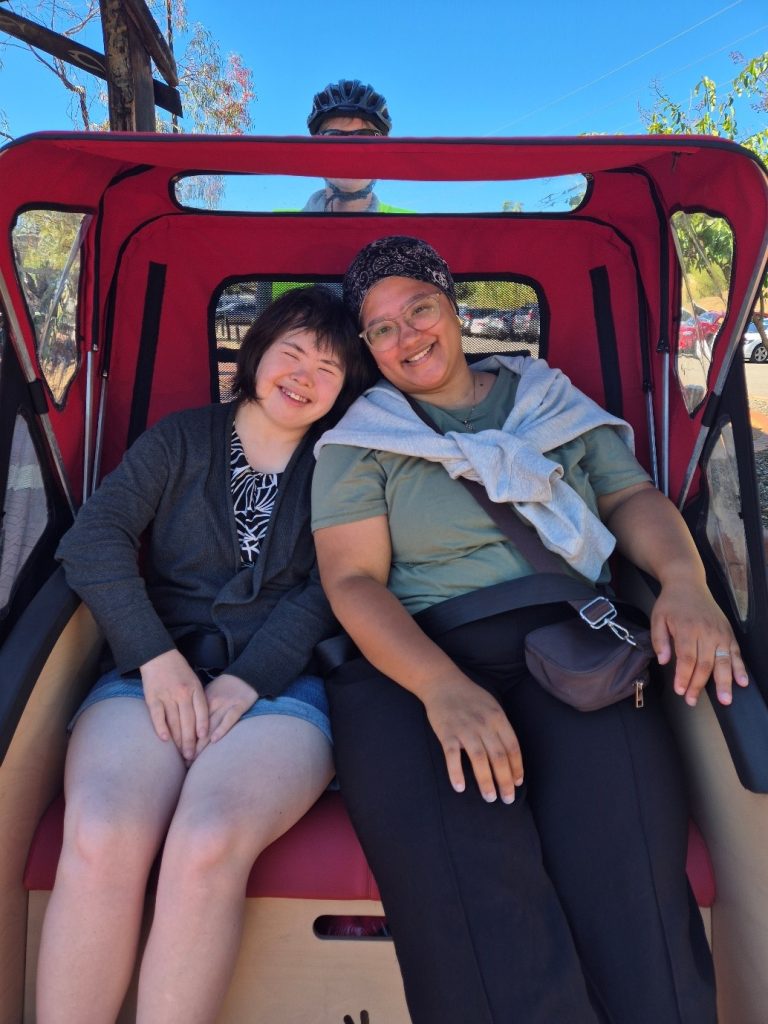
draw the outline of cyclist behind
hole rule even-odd
[[[314,136],[389,136],[392,124],[385,98],[371,86],[354,79],[331,83],[315,95],[307,122],[310,134]],[[324,187],[311,195],[304,208],[304,212],[402,212],[380,203],[374,190],[375,181],[355,179],[326,179]]]

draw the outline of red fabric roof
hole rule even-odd
[[[658,415],[662,362],[654,354],[649,380],[643,382],[639,341],[640,306],[647,307],[649,343],[669,342],[679,304],[679,281],[667,219],[676,209],[704,209],[729,219],[736,239],[730,316],[731,350],[720,344],[710,376],[710,387],[738,344],[739,326],[755,293],[768,239],[768,189],[765,171],[753,155],[732,143],[706,137],[659,136],[552,139],[376,139],[270,138],[48,133],[20,139],[0,150],[0,219],[5,226],[0,262],[10,305],[20,313],[20,332],[34,361],[34,343],[13,267],[9,232],[19,208],[38,205],[82,209],[95,213],[98,229],[89,244],[99,246],[85,293],[95,312],[80,321],[86,345],[105,342],[110,290],[114,293],[114,355],[108,407],[108,465],[116,460],[125,442],[148,268],[156,261],[169,266],[149,420],[175,407],[208,400],[208,303],[221,278],[232,275],[340,274],[361,244],[378,235],[405,232],[424,236],[444,254],[455,273],[518,274],[544,282],[552,312],[550,357],[598,400],[603,400],[588,271],[597,265],[609,268],[625,410],[638,430],[641,454],[648,450],[642,407],[644,385],[652,386]],[[591,189],[579,209],[563,214],[418,215],[394,218],[345,215],[341,217],[288,213],[237,215],[181,210],[172,197],[173,178],[188,171],[434,180],[510,180],[578,173],[590,175]],[[77,493],[83,442],[84,374],[78,374],[65,410],[50,415]],[[703,408],[692,419],[673,386],[671,407],[672,493],[681,486],[699,431]],[[664,278],[660,269],[666,256],[670,268]]]

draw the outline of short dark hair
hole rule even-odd
[[[329,352],[340,361],[344,374],[344,383],[334,406],[320,422],[323,427],[328,427],[337,421],[357,397],[378,378],[378,371],[365,343],[359,338],[356,323],[341,299],[321,284],[306,287],[293,288],[285,292],[267,306],[246,332],[238,352],[232,393],[238,401],[257,400],[255,389],[256,372],[263,355],[279,337],[291,331],[306,330],[315,332],[319,349]]]

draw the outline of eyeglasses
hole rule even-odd
[[[370,128],[355,129],[351,130],[328,128],[330,129],[322,129],[315,134],[329,137],[340,136],[382,137],[382,132],[376,129]]]
[[[379,321],[359,334],[375,352],[384,352],[396,346],[399,342],[401,331],[400,325],[401,321],[417,331],[429,330],[437,324],[441,317],[440,292],[436,292],[415,299],[405,308],[399,317]]]

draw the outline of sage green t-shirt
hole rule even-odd
[[[384,515],[388,518],[393,558],[388,586],[411,614],[455,596],[531,573],[533,569],[460,482],[452,479],[441,465],[419,458],[343,445],[325,445],[318,456],[312,487],[312,530]],[[606,426],[592,429],[576,439],[545,454],[563,467],[565,480],[597,515],[597,498],[650,479],[613,428]],[[520,376],[503,367],[488,396],[475,409],[445,410],[424,402],[423,406],[442,430],[464,431],[467,421],[474,430],[500,429],[514,403]],[[609,572],[604,565],[600,580],[607,581]]]

